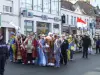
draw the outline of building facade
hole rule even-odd
[[[95,27],[91,28],[93,27],[90,27],[90,25],[95,26],[93,25],[96,18],[96,17],[90,14],[86,14],[83,8],[83,7],[80,6],[81,4],[80,1],[77,5],[77,7],[75,3],[74,5],[72,4],[68,1],[67,1],[63,3],[62,2],[61,9],[61,15],[63,16],[64,14],[65,18],[65,23],[62,24],[63,27],[62,28],[63,31],[61,32],[70,32],[68,33],[73,34],[82,35],[82,31],[81,30],[83,29],[78,28],[77,25],[77,18],[81,18],[82,20],[86,22],[87,26],[87,28],[82,30],[85,30],[83,31],[88,33],[92,36],[93,35],[95,35]],[[85,4],[82,6],[87,6]],[[84,2],[82,2],[83,5]],[[83,9],[83,10],[81,10],[82,8]],[[80,5],[78,5],[79,3]]]
[[[0,3],[0,11],[1,25],[2,29],[1,29],[4,35],[6,42],[8,42],[9,38],[9,36],[10,32],[15,31],[15,27],[12,25],[15,25],[19,27],[20,27],[20,30],[19,31],[23,34],[28,35],[28,33],[32,32],[36,32],[38,34],[46,34],[47,36],[48,32],[50,32],[60,34],[61,34],[61,23],[60,8],[61,7],[60,0],[2,0]]]
[[[20,15],[21,13],[20,17],[21,21],[21,25],[22,33],[27,35],[29,32],[36,32],[38,34],[46,34],[47,36],[48,32],[49,32],[61,34],[61,20],[60,13],[60,9],[61,3],[60,5],[60,0],[20,0]]]
[[[19,6],[19,4],[18,0],[14,1],[16,0],[1,0],[0,3],[0,23],[2,32],[4,36],[4,39],[7,43],[8,41],[10,32],[13,31],[15,31],[14,27],[9,23],[12,22],[18,26],[19,24],[19,7],[15,7],[18,6]]]

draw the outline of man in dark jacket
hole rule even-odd
[[[4,75],[4,69],[6,61],[8,59],[9,51],[8,53],[8,48],[6,44],[3,40],[3,34],[2,36],[0,32],[0,75]]]
[[[85,35],[82,40],[83,40],[83,59],[86,55],[86,58],[88,58],[88,47],[91,46],[91,39],[89,37]]]
[[[67,51],[69,44],[68,43],[68,39],[67,41],[64,37],[63,40],[61,47],[61,63],[62,65],[64,61],[65,66],[67,63]]]

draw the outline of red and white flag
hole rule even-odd
[[[87,27],[87,25],[85,21],[78,17],[77,20],[77,27],[81,27],[82,28]]]

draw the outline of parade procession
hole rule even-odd
[[[64,35],[64,34],[60,36],[56,34],[54,34],[50,32],[49,31],[48,36],[43,35],[45,34],[40,34],[37,38],[35,34],[36,33],[31,33],[27,36],[19,34],[15,35],[15,33],[13,32],[11,32],[9,41],[8,45],[9,51],[10,61],[14,63],[29,64],[37,65],[42,66],[51,66],[60,67],[60,64],[64,64],[67,65],[68,60],[73,60],[73,55],[76,50],[76,45],[79,45],[76,38],[71,35],[66,35],[68,36]]]
[[[100,0],[0,0],[0,75],[34,75],[32,74],[39,75],[69,75],[100,75]]]

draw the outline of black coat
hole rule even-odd
[[[68,40],[64,40],[64,41],[61,45],[61,51],[66,52],[67,50],[69,45]]]
[[[1,55],[5,56],[6,59],[8,59],[9,55],[8,49],[7,45],[4,41],[0,40],[0,56],[3,56]]]
[[[91,46],[91,39],[87,36],[86,35],[83,39],[83,47],[87,47]]]

